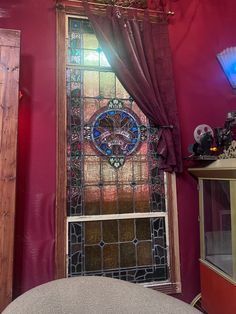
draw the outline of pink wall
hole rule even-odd
[[[1,0],[0,8],[8,10],[9,17],[0,18],[0,27],[18,29],[22,30],[20,86],[24,93],[24,97],[20,105],[19,130],[18,178],[15,265],[15,296],[35,286],[53,279],[54,265],[54,217],[56,142],[56,65],[55,50],[56,40],[54,0]],[[198,124],[205,123],[209,124],[213,127],[222,126],[227,112],[236,108],[236,99],[215,57],[216,53],[229,46],[236,45],[235,29],[236,25],[236,2],[232,0],[212,0],[205,1],[195,0],[178,0],[170,4],[172,9],[176,12],[170,23],[170,39],[173,52],[173,61],[182,136],[183,157],[188,155],[187,148],[188,144],[193,142],[193,130]],[[189,301],[199,292],[199,269],[198,262],[199,252],[198,207],[196,186],[195,182],[186,171],[189,165],[185,160],[185,172],[177,177],[181,262],[183,292],[180,298]]]

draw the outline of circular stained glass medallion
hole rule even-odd
[[[121,156],[125,157],[134,153],[137,149],[139,145],[140,141],[140,123],[139,119],[133,111],[126,109],[108,109],[101,111],[93,119],[91,137],[93,143],[95,147],[99,152],[108,157],[113,156]]]

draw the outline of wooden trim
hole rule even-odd
[[[0,46],[4,46],[11,47],[20,48],[20,31],[14,30],[5,29],[1,29],[0,44]]]
[[[168,213],[169,233],[169,237],[170,271],[170,281],[174,286],[176,290],[175,293],[180,293],[182,288],[181,287],[180,263],[179,246],[179,241],[178,218],[177,200],[176,183],[176,177],[174,173],[166,173],[167,183],[167,199]]]
[[[65,67],[66,57],[65,36],[66,38],[65,12],[61,9],[57,11],[57,174],[56,207],[56,222],[55,257],[55,279],[66,277],[66,261],[65,257],[66,253],[66,188],[67,184],[66,169],[66,154],[67,150],[66,143],[66,116],[67,118],[66,109],[66,80]]]
[[[236,188],[236,182],[235,180],[231,180],[229,181],[230,185],[230,194],[231,220],[231,234],[232,244],[231,242],[232,248],[232,261],[233,273],[232,277],[235,283],[236,281],[236,192],[235,194]]]
[[[18,118],[19,82],[20,31],[0,29],[0,312],[11,302],[12,298],[13,272],[14,231],[15,211],[16,174],[17,135],[18,127]]]
[[[115,214],[96,215],[92,215],[86,216],[87,215],[81,216],[75,216],[67,217],[67,222],[80,222],[95,221],[116,220],[142,218],[147,218],[164,217],[164,219],[167,215],[166,213],[160,212],[145,212],[143,213],[135,213]]]
[[[76,10],[72,12],[70,11],[62,5],[58,5],[57,16],[57,65],[58,69],[57,94],[57,106],[58,110],[57,115],[57,127],[58,131],[57,144],[57,185],[56,208],[56,252],[55,256],[56,262],[56,278],[61,278],[66,276],[66,232],[67,228],[66,219],[66,187],[67,183],[66,172],[66,99],[66,79],[65,81],[66,53],[65,45],[66,39],[66,28],[65,24],[66,18],[66,13],[79,15],[81,13],[76,7]],[[170,270],[170,282],[158,284],[151,283],[146,285],[156,290],[163,291],[167,293],[181,293],[181,287],[180,269],[179,246],[178,221],[176,187],[175,174],[167,174],[167,183],[168,215],[168,222],[167,231],[169,228],[169,255],[171,267]]]
[[[200,230],[200,255],[203,260],[205,257],[205,248],[204,231],[204,203],[203,186],[203,180],[201,179],[198,180],[199,198],[199,212]]]

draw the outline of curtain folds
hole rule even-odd
[[[120,81],[144,113],[155,126],[160,128],[160,138],[158,144],[158,153],[160,156],[159,168],[168,171],[173,171],[180,172],[182,169],[182,165],[179,127],[173,80],[171,58],[168,35],[168,28],[167,21],[163,19],[157,23],[150,22],[147,9],[142,20],[137,17],[139,11],[135,9],[129,9],[124,12],[121,8],[113,6],[107,6],[106,10],[106,14],[99,14],[91,10],[87,2],[84,2],[85,10],[86,14],[91,22],[97,37],[104,52],[112,68]]]

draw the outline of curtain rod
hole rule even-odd
[[[68,7],[78,8],[82,10],[83,10],[83,1],[79,0],[57,0],[56,8],[60,10],[61,10]],[[134,7],[126,7],[118,5],[107,4],[88,1],[88,4],[93,6],[97,9],[99,9],[104,10],[106,7],[111,6],[116,6],[116,7],[129,10],[129,9],[133,10],[132,9],[138,10],[141,14],[142,13],[147,9],[142,9]],[[166,11],[168,12],[158,10],[154,10],[148,9],[151,15],[155,16],[156,15],[161,15],[161,14],[169,16],[173,16],[175,13],[172,11]]]

